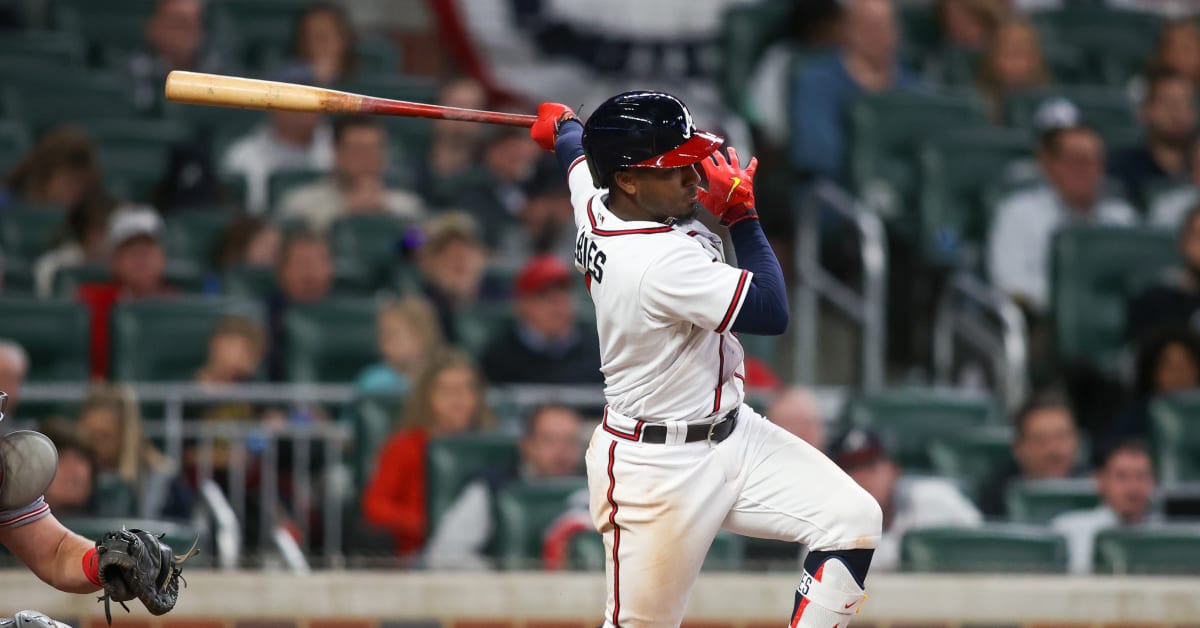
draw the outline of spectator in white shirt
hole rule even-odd
[[[1103,503],[1096,509],[1066,512],[1051,520],[1051,528],[1067,538],[1068,548],[1069,573],[1084,574],[1091,572],[1094,540],[1097,533],[1106,528],[1142,525],[1155,519],[1152,506],[1156,485],[1149,448],[1140,441],[1132,440],[1121,443],[1109,451],[1102,466],[1093,474]]]
[[[1190,153],[1190,183],[1168,191],[1152,201],[1150,208],[1150,221],[1154,226],[1167,228],[1175,230],[1181,227],[1184,218],[1192,208],[1200,205],[1200,136],[1193,141]]]
[[[298,170],[329,171],[333,165],[333,141],[330,126],[316,113],[272,111],[265,123],[233,143],[222,158],[221,169],[227,173],[245,175],[247,185],[246,205],[252,214],[261,214],[268,211],[268,184],[271,175],[279,171]],[[293,66],[274,78],[279,81],[311,85],[315,81],[306,66]]]
[[[508,484],[518,481],[580,476],[583,457],[583,425],[579,414],[568,407],[549,405],[537,409],[529,418],[525,434],[520,442],[518,467],[510,469],[490,469],[465,486],[454,503],[448,508],[428,543],[426,553],[428,566],[435,569],[482,569],[491,565],[485,551],[493,533],[492,501],[494,494]]]
[[[865,429],[854,428],[840,436],[830,447],[829,457],[842,468],[880,503],[884,517],[883,534],[874,554],[871,565],[873,571],[895,571],[899,565],[901,538],[910,530],[927,527],[976,526],[982,521],[982,516],[972,503],[948,479],[936,477],[904,477],[900,469],[890,457],[879,436]]]
[[[1012,193],[999,203],[989,237],[988,268],[993,282],[1033,313],[1045,313],[1049,304],[1049,255],[1053,236],[1060,228],[1073,223],[1129,225],[1137,221],[1136,213],[1125,201],[1104,196],[1105,146],[1099,134],[1085,126],[1076,123],[1044,132],[1039,140],[1038,159],[1046,183]]]
[[[343,216],[369,214],[389,214],[399,218],[418,219],[424,215],[421,199],[414,193],[388,188],[384,178],[387,165],[387,130],[376,118],[360,115],[338,118],[333,124],[334,172],[322,180],[288,190],[282,199],[279,214],[283,220],[295,219],[304,220],[313,231],[323,232],[338,218]]]

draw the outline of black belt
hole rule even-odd
[[[707,440],[718,443],[726,439],[733,431],[737,421],[739,409],[735,409],[726,414],[723,418],[708,424],[694,424],[688,426],[685,441],[687,443]],[[667,427],[662,425],[645,425],[642,430],[641,442],[655,444],[665,444],[667,440]]]

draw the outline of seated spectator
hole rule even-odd
[[[282,381],[284,375],[286,351],[286,338],[283,321],[287,308],[296,304],[312,304],[324,301],[330,294],[333,286],[334,270],[332,256],[328,244],[324,238],[311,232],[297,231],[288,234],[284,237],[275,274],[275,290],[267,299],[270,335],[269,340],[269,373],[272,381]]]
[[[1200,331],[1200,204],[1188,211],[1180,226],[1178,242],[1182,266],[1168,272],[1159,283],[1146,289],[1131,299],[1127,306],[1125,336],[1128,341],[1140,342],[1161,327],[1190,326]]]
[[[1150,437],[1150,403],[1156,397],[1200,389],[1200,338],[1195,329],[1187,327],[1169,327],[1159,329],[1151,336],[1144,340],[1138,352],[1136,363],[1135,397],[1132,403],[1125,407],[1110,423],[1102,444],[1109,446],[1130,438],[1144,439]]]
[[[255,217],[239,217],[227,227],[222,237],[215,265],[218,270],[225,271],[241,266],[260,268],[274,268],[279,260],[282,238],[280,230],[270,221]]]
[[[90,390],[83,404],[77,423],[78,434],[91,448],[95,456],[94,475],[99,480],[106,480],[109,485],[123,485],[129,489],[131,497],[136,496],[136,503],[128,504],[126,512],[113,514],[136,515],[143,518],[164,518],[187,520],[191,515],[194,497],[179,475],[175,463],[151,444],[144,433],[140,411],[132,390],[127,386],[100,386]]]
[[[1157,519],[1151,510],[1156,484],[1149,448],[1141,441],[1127,440],[1113,447],[1106,455],[1102,465],[1093,474],[1102,502],[1096,509],[1073,511],[1058,515],[1050,522],[1051,528],[1067,538],[1069,572],[1073,574],[1088,574],[1092,569],[1094,540],[1097,533],[1106,528],[1123,527],[1140,525]]]
[[[1141,105],[1140,114],[1146,133],[1145,145],[1124,150],[1114,154],[1109,164],[1109,173],[1122,182],[1131,197],[1144,207],[1148,202],[1148,184],[1181,176],[1187,171],[1190,145],[1194,139],[1197,125],[1196,92],[1189,80],[1182,75],[1161,73],[1151,76],[1147,85],[1147,94]]]
[[[433,358],[417,382],[401,417],[401,429],[394,433],[380,451],[376,470],[365,489],[362,499],[364,517],[368,523],[388,530],[394,536],[397,553],[402,556],[413,556],[424,546],[427,534],[426,507],[426,451],[430,439],[455,435],[491,425],[491,414],[486,405],[485,384],[469,358],[459,352],[445,352]]]
[[[0,338],[0,392],[5,392],[9,397],[4,409],[6,417],[14,417],[19,406],[22,388],[29,370],[29,355],[20,344],[13,340]]]
[[[477,165],[480,140],[483,126],[475,123],[446,120],[432,120],[432,135],[429,150],[424,159],[417,159],[416,189],[429,205],[441,208],[452,206],[461,190],[457,189],[461,177]],[[484,109],[488,105],[486,92],[479,82],[471,78],[458,78],[445,83],[438,92],[437,105],[469,109]]]
[[[1153,201],[1150,206],[1150,223],[1155,226],[1176,229],[1180,227],[1184,217],[1193,207],[1200,206],[1200,135],[1192,143],[1189,153],[1190,168],[1189,177],[1189,185],[1165,193]]]
[[[119,206],[105,194],[96,191],[88,194],[77,203],[69,208],[66,219],[55,238],[53,248],[39,256],[34,264],[35,293],[41,298],[47,299],[53,297],[55,276],[62,270],[89,265],[102,266],[106,264],[109,252],[107,237],[111,218]]]
[[[144,48],[130,56],[127,66],[133,85],[134,102],[139,110],[146,111],[154,109],[160,101],[163,84],[168,73],[174,70],[220,73],[226,68],[217,48],[206,45],[205,20],[205,0],[158,0],[146,22]]]
[[[772,400],[765,414],[772,422],[817,448],[823,450],[825,445],[825,423],[818,400],[808,389],[800,386],[793,386],[783,391]]]
[[[257,215],[268,211],[268,183],[271,175],[277,172],[293,170],[307,170],[328,171],[332,168],[334,154],[331,128],[317,113],[273,111],[268,114],[267,122],[236,141],[229,147],[221,160],[221,170],[227,173],[245,176],[247,185],[246,208]],[[271,78],[278,81],[311,85],[315,81],[305,66],[296,66]]]
[[[99,191],[102,182],[96,148],[92,140],[81,127],[66,125],[57,127],[43,135],[31,152],[22,159],[7,176],[6,185],[13,201],[36,206],[53,206],[63,208],[72,208],[78,204],[89,194]]]
[[[564,262],[553,256],[540,256],[531,259],[518,274],[515,287],[516,299],[515,306],[516,320],[487,346],[481,360],[483,371],[492,384],[518,383],[563,384],[603,383],[598,339],[593,327],[578,320],[571,288],[574,273]]]
[[[554,254],[565,262],[573,264],[575,251],[576,231],[569,192],[564,180],[547,177],[537,177],[526,188],[527,200],[518,212],[516,225],[504,234],[496,251],[496,257],[507,259],[525,259],[533,255]]]
[[[1200,89],[1200,27],[1194,19],[1178,19],[1166,22],[1158,34],[1154,54],[1147,64],[1146,76],[1164,72],[1182,75],[1190,80],[1194,89]],[[1144,94],[1145,86],[1143,82],[1134,86],[1135,95],[1140,99]]]
[[[430,304],[420,297],[410,296],[384,306],[377,315],[377,330],[378,344],[383,361],[367,367],[357,378],[355,386],[358,391],[371,393],[386,392],[401,394],[406,393],[412,383],[425,367],[430,357],[442,350],[442,339],[435,312]]]
[[[88,444],[65,427],[50,425],[40,430],[50,438],[58,452],[58,463],[55,477],[44,493],[44,499],[56,516],[60,518],[95,516],[99,514],[95,500],[97,465],[94,452]]]
[[[1100,224],[1131,225],[1137,221],[1136,213],[1126,202],[1104,196],[1104,143],[1098,133],[1088,127],[1076,123],[1044,131],[1039,138],[1038,161],[1045,178],[1044,184],[1012,193],[998,203],[988,243],[988,269],[993,282],[1034,315],[1045,313],[1049,305],[1049,260],[1052,237],[1057,230],[1068,224],[1087,222]]]
[[[525,433],[520,442],[518,463],[510,468],[489,469],[466,485],[442,516],[439,526],[430,537],[425,553],[427,566],[434,569],[487,569],[490,565],[487,550],[493,534],[493,496],[507,485],[517,481],[523,481],[582,476],[583,430],[581,417],[572,409],[560,406],[543,406],[534,411],[528,420]]]
[[[357,61],[356,33],[344,9],[340,5],[330,2],[317,2],[307,6],[297,19],[292,36],[292,54],[294,58],[307,66],[318,85],[330,86],[345,80],[355,73]]]
[[[547,168],[538,169],[543,157],[536,144],[530,140],[527,133],[513,127],[494,125],[483,134],[481,179],[461,190],[456,203],[480,224],[482,234],[489,248],[494,249],[501,244],[503,236],[517,227],[516,219],[528,201],[530,185],[539,185],[538,177],[554,177],[555,182],[561,180],[561,175],[555,170],[552,175]]]
[[[874,572],[898,570],[900,560],[900,541],[907,531],[926,527],[973,526],[983,521],[980,513],[950,480],[934,477],[905,477],[893,460],[877,434],[861,428],[854,428],[843,434],[831,445],[829,456],[861,486],[878,501],[883,511],[883,533],[870,565]]]
[[[355,215],[383,213],[406,219],[416,219],[424,214],[421,199],[411,192],[388,188],[384,180],[387,152],[387,130],[376,117],[361,115],[338,118],[333,123],[334,171],[330,176],[316,182],[291,189],[283,196],[278,214],[282,220],[302,220],[311,230],[323,232],[339,217]]]
[[[1078,476],[1079,438],[1075,420],[1065,398],[1055,392],[1035,394],[1016,412],[1013,421],[1015,432],[1013,447],[1014,464],[989,480],[981,490],[979,506],[987,517],[1003,517],[1007,513],[1006,493],[1010,485],[1027,480],[1060,479]]]
[[[1038,33],[1031,23],[1023,19],[1013,18],[1001,25],[992,39],[979,66],[977,84],[980,91],[987,99],[993,124],[1000,125],[1005,123],[1005,100],[1012,94],[1027,90],[1043,87],[1050,83],[1050,77],[1043,54]]]
[[[486,259],[485,251],[478,234],[478,227],[470,217],[460,212],[447,212],[426,223],[424,230],[424,241],[416,251],[417,263],[421,278],[421,290],[435,308],[443,336],[451,345],[460,341],[455,316],[473,305],[478,300]]]
[[[844,112],[852,101],[861,95],[918,85],[918,79],[898,63],[897,53],[900,40],[891,0],[850,0],[847,5],[843,28],[844,38],[840,53],[808,64],[801,70],[794,91],[799,95],[790,119],[793,130],[792,151],[793,165],[814,175],[839,180],[843,179],[847,158],[843,120]]]
[[[132,208],[116,212],[110,220],[108,235],[110,281],[106,283],[89,283],[79,286],[79,299],[91,310],[91,356],[93,376],[102,378],[107,375],[109,314],[118,300],[133,300],[163,297],[175,294],[176,290],[165,281],[166,258],[161,240],[163,233],[162,220],[154,210],[149,208]]]
[[[197,371],[194,378],[197,383],[220,385],[243,383],[254,379],[262,363],[266,348],[266,338],[262,325],[253,319],[242,316],[226,316],[219,320],[209,338],[207,358],[205,362]]]

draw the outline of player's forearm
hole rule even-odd
[[[786,331],[789,320],[789,308],[786,287],[781,268],[762,230],[758,220],[742,220],[730,229],[731,237],[740,267],[752,272],[753,276],[743,304],[731,327],[733,331],[759,335],[780,335]]]
[[[59,590],[74,593],[89,593],[97,591],[100,587],[91,581],[84,572],[83,563],[85,554],[95,546],[94,542],[64,528],[65,533],[56,552],[54,580],[49,583]]]
[[[583,125],[577,120],[569,120],[562,123],[559,127],[555,147],[555,155],[562,171],[566,176],[571,165],[579,158],[584,156],[582,144]]]

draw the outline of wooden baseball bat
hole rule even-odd
[[[171,71],[166,79],[165,93],[168,100],[180,103],[253,109],[339,114],[368,114],[418,117],[529,127],[537,120],[536,116],[457,108],[367,96],[307,85],[184,71]]]

